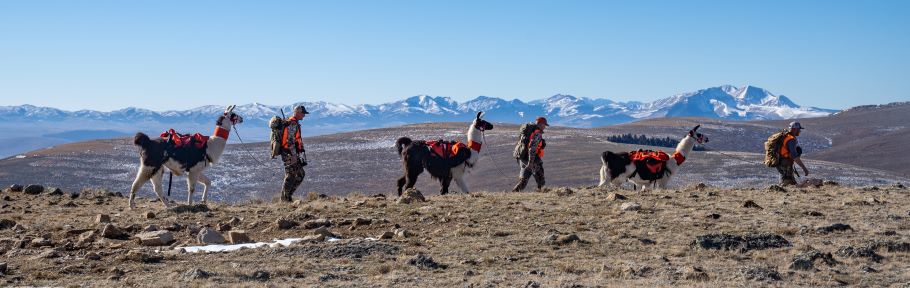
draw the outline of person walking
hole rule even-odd
[[[781,185],[796,185],[794,163],[798,165],[802,168],[804,176],[808,176],[809,172],[801,159],[802,149],[799,145],[797,137],[799,136],[803,128],[800,122],[794,122],[789,123],[789,130],[782,141],[779,152],[780,157],[777,169],[781,176]]]
[[[523,191],[531,177],[533,175],[537,184],[538,190],[542,190],[545,183],[544,170],[542,160],[546,143],[542,136],[546,127],[548,127],[547,119],[543,117],[538,117],[535,122],[530,122],[523,125],[520,130],[521,134],[513,156],[515,156],[518,162],[520,170],[519,182],[515,186],[512,191],[517,192]]]
[[[307,164],[305,157],[305,152],[301,138],[300,124],[299,121],[303,119],[309,113],[303,105],[299,105],[294,108],[294,115],[288,118],[285,124],[281,138],[281,157],[285,167],[285,175],[281,193],[281,200],[285,202],[291,202],[293,195],[303,181],[305,174],[304,168]],[[304,155],[304,159],[300,159],[301,155]]]

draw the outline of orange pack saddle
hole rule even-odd
[[[183,134],[177,133],[174,129],[170,129],[162,133],[159,137],[167,139],[176,148],[181,148],[189,146],[193,147],[197,149],[201,149],[205,147],[210,136],[205,136],[199,133],[191,134]]]
[[[426,141],[427,145],[430,150],[432,156],[446,159],[450,158],[454,158],[462,149],[466,149],[469,147],[462,142],[452,141],[436,140],[434,141]]]

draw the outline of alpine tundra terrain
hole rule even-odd
[[[304,138],[308,158],[307,175],[297,195],[309,193],[336,195],[359,193],[367,195],[384,194],[394,197],[397,180],[404,172],[393,144],[398,137],[406,136],[416,139],[453,139],[463,141],[468,123],[435,123],[412,125]],[[138,150],[128,139],[113,139],[66,144],[25,154],[0,161],[0,187],[16,184],[38,183],[71,191],[89,187],[103,187],[116,192],[127,193],[139,167]],[[674,148],[619,144],[602,140],[609,133],[594,129],[553,127],[546,130],[547,147],[544,162],[548,185],[573,187],[595,185],[599,182],[600,156],[604,150],[627,151],[643,148],[670,151]],[[280,161],[268,159],[268,142],[228,146],[219,163],[204,172],[212,181],[210,199],[235,203],[254,199],[271,200],[279,190],[283,177],[283,167]],[[756,153],[710,151],[695,151],[669,184],[675,188],[702,182],[713,187],[765,187],[778,181],[777,171],[761,164],[763,155]],[[474,191],[509,191],[517,182],[518,166],[512,155],[518,127],[513,125],[496,125],[495,130],[487,131],[479,162],[465,178]],[[816,148],[807,148],[806,160],[813,177],[853,186],[885,185],[896,182],[907,182],[907,178],[896,173],[833,162],[811,160]],[[718,125],[703,125],[704,132],[711,140],[708,147],[716,142],[732,141],[725,136],[745,141],[742,137],[726,134],[713,135]],[[186,177],[174,177],[171,198],[186,200]],[[417,188],[428,194],[438,193],[440,185],[425,174],[418,182]],[[681,138],[693,127],[643,129],[639,131],[676,131],[673,138]],[[139,191],[140,196],[152,196],[151,184],[147,184]],[[750,140],[760,145],[765,137]],[[807,145],[812,145],[811,137],[807,137]],[[169,180],[165,174],[164,185]]]
[[[163,211],[161,203],[140,199],[137,210],[128,210],[126,198],[104,189],[66,190],[32,185],[11,187],[3,191],[0,222],[0,283],[14,286],[175,287],[313,287],[549,287],[808,286],[906,287],[910,282],[910,223],[908,190],[900,184],[852,189],[828,182],[817,188],[717,188],[701,185],[645,193],[613,192],[592,188],[557,188],[525,193],[480,192],[422,197],[412,189],[401,199],[352,193],[344,197],[312,195],[292,204],[247,203],[182,206]],[[193,253],[195,245],[229,242],[271,242],[276,239],[288,240],[281,243],[227,252]]]

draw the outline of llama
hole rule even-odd
[[[414,141],[407,137],[398,138],[395,145],[402,160],[404,174],[397,182],[398,193],[400,197],[404,188],[413,188],[419,175],[425,170],[429,172],[432,178],[437,179],[442,187],[439,193],[443,195],[448,194],[450,184],[453,179],[462,191],[469,194],[469,189],[463,178],[467,169],[474,167],[479,159],[482,145],[482,132],[494,129],[492,124],[482,119],[483,112],[478,112],[475,118],[467,130],[467,145],[460,143],[455,144],[469,149],[461,149],[449,158],[438,157],[431,155],[431,148],[426,141]]]
[[[202,203],[207,203],[208,190],[211,185],[210,180],[201,173],[212,164],[218,162],[225,148],[232,126],[243,122],[243,118],[233,112],[236,104],[226,108],[225,112],[217,118],[214,133],[202,148],[197,148],[192,145],[176,148],[164,138],[151,139],[146,134],[139,132],[134,136],[134,144],[139,147],[140,157],[140,168],[130,190],[129,203],[129,209],[135,208],[134,200],[138,189],[151,179],[154,192],[166,208],[171,208],[168,199],[162,194],[161,183],[162,177],[165,167],[174,174],[181,175],[185,172],[187,173],[188,194],[187,204],[191,206],[196,182],[203,184],[203,192]]]
[[[662,159],[646,159],[633,162],[633,158],[641,152],[634,151],[630,152],[614,153],[608,150],[602,153],[602,166],[600,170],[600,187],[608,184],[613,187],[617,187],[628,181],[642,187],[642,191],[646,190],[649,184],[659,188],[665,188],[671,177],[679,168],[690,154],[696,143],[708,143],[708,138],[697,131],[701,125],[697,125],[682,139],[671,157],[665,153],[658,152]]]

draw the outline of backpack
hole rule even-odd
[[[789,130],[783,130],[772,135],[768,138],[764,144],[765,152],[765,156],[764,163],[769,167],[776,167],[780,165],[780,150],[784,140],[789,132]]]
[[[268,122],[270,130],[271,131],[270,136],[271,158],[273,159],[277,156],[281,154],[282,150],[283,150],[282,139],[284,132],[284,128],[288,126],[288,121],[283,119],[278,116],[274,116]]]
[[[513,156],[517,159],[528,159],[528,149],[527,145],[533,132],[538,129],[537,125],[533,123],[525,123],[520,126],[519,131],[519,139],[517,143],[513,152]]]

